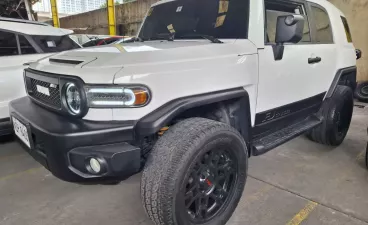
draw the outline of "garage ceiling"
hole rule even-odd
[[[28,19],[26,8],[24,2],[24,0],[1,0],[0,3],[0,16],[2,17],[6,17],[22,19]],[[39,0],[29,0],[30,3],[33,4],[37,2]]]

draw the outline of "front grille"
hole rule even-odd
[[[59,89],[59,85],[57,84],[53,84],[43,81],[31,78],[30,79],[30,88],[29,95],[39,101],[55,108],[61,108],[61,99]],[[39,91],[36,86],[40,86],[48,89],[50,95],[48,95],[44,93],[39,92]]]

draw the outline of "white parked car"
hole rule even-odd
[[[149,11],[134,43],[76,50],[58,54],[31,64],[25,71],[26,88],[28,96],[10,102],[10,110],[16,134],[27,151],[56,176],[62,179],[74,182],[91,180],[122,179],[143,170],[141,189],[142,202],[149,217],[158,225],[225,224],[233,213],[243,192],[247,177],[248,157],[260,155],[304,133],[312,140],[323,144],[336,146],[342,143],[349,128],[353,109],[353,93],[356,77],[356,56],[348,25],[344,15],[327,0],[233,0],[229,1],[197,0],[164,0],[153,5]]]
[[[29,66],[26,65],[31,61],[36,61],[41,58],[48,56],[57,52],[78,48],[81,47],[67,36],[73,31],[55,28],[47,24],[30,21],[5,18],[0,17],[0,101],[0,136],[8,134],[12,132],[11,124],[9,118],[9,112],[8,105],[10,101],[26,95],[24,88],[23,69]]]

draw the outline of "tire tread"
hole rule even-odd
[[[176,225],[171,206],[175,185],[169,185],[177,182],[177,176],[170,176],[178,173],[178,170],[184,162],[190,158],[190,151],[185,150],[200,143],[204,137],[219,130],[225,130],[233,133],[241,137],[241,135],[233,128],[226,124],[208,119],[198,118],[191,118],[181,121],[173,126],[159,139],[148,157],[141,181],[141,195],[142,203],[147,214],[156,225]]]
[[[326,99],[321,109],[321,115],[323,118],[322,124],[315,128],[307,132],[307,137],[311,140],[318,143],[331,146],[335,146],[341,144],[335,142],[337,141],[333,139],[332,134],[333,121],[331,121],[330,116],[332,114],[332,110],[334,110],[334,106],[339,102],[343,101],[343,98],[350,98],[352,101],[352,91],[350,87],[338,85],[332,97],[328,99]],[[350,118],[344,118],[347,119],[352,119]]]

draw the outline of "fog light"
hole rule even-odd
[[[89,161],[89,165],[91,169],[95,174],[96,172],[96,174],[101,172],[101,165],[99,161],[95,158],[91,158]]]

